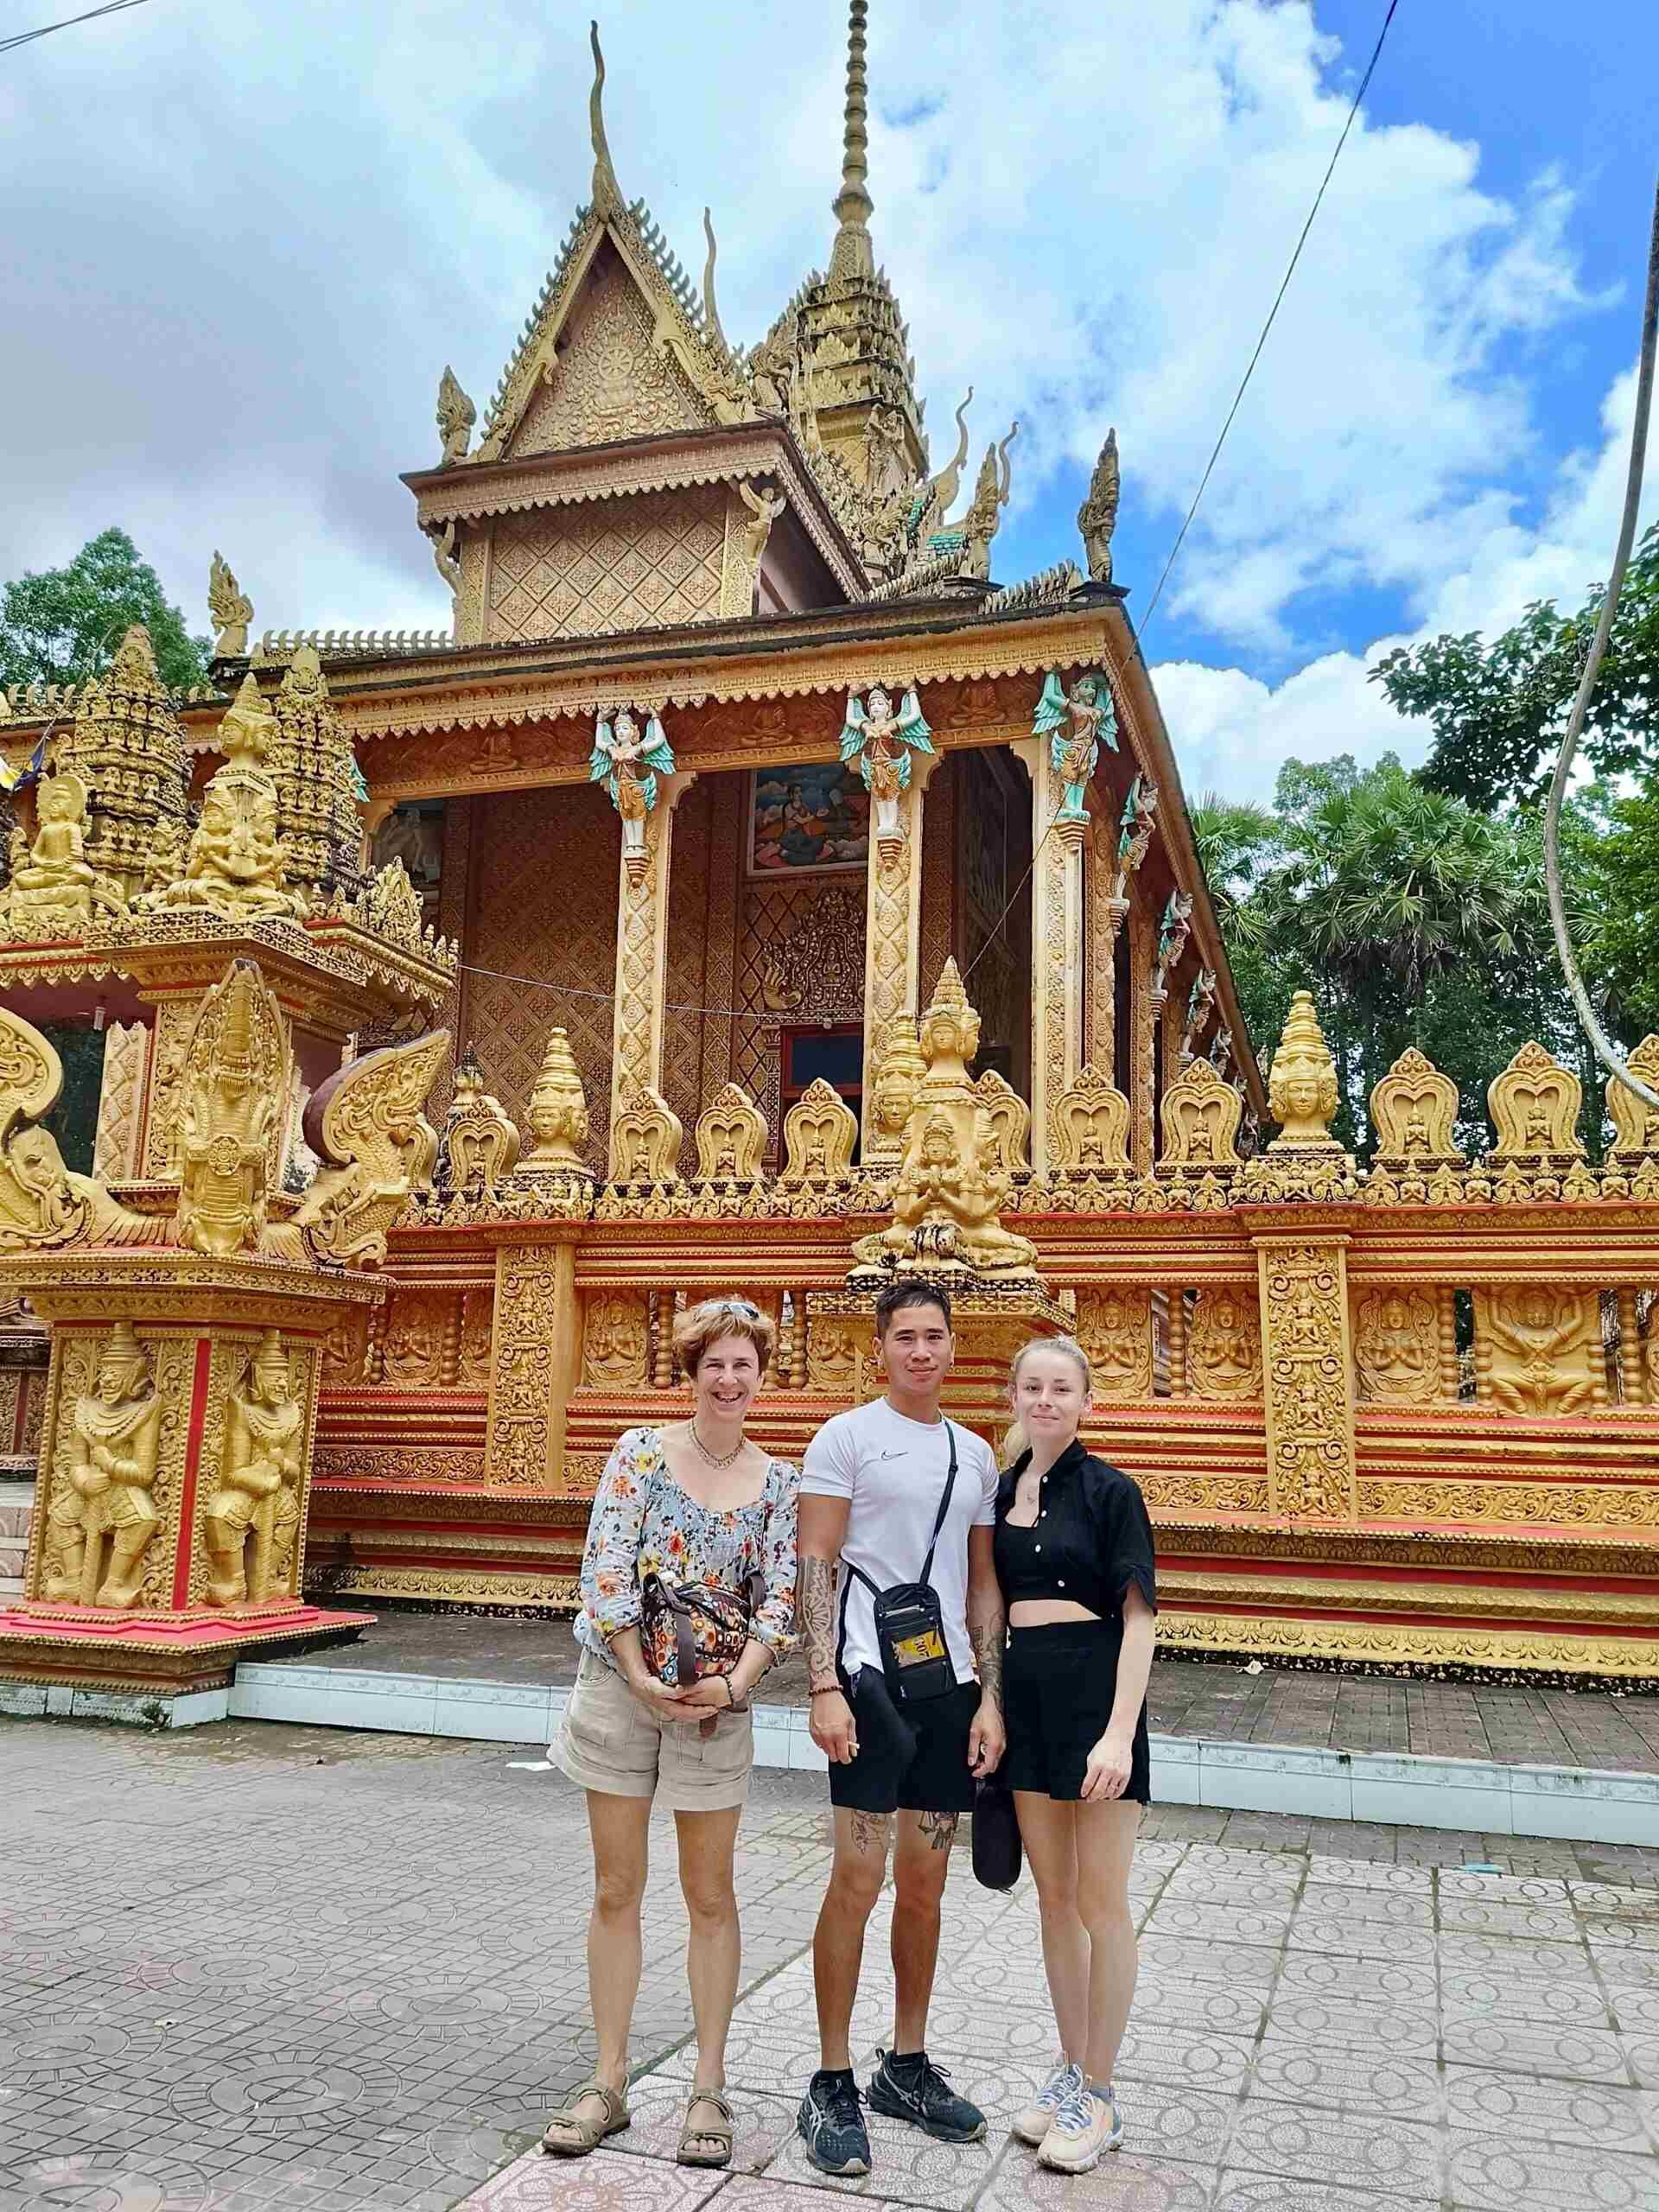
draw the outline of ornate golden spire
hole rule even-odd
[[[830,273],[831,280],[874,275],[873,245],[868,226],[874,204],[868,190],[867,79],[865,64],[865,35],[868,0],[850,0],[848,62],[842,186],[832,206],[840,226],[832,251]]]
[[[624,205],[609,152],[602,111],[602,94],[605,80],[605,67],[600,44],[597,21],[590,21],[590,39],[594,67],[594,79],[590,96],[590,128],[594,161],[592,189],[592,201],[594,212],[603,219],[621,214]]]

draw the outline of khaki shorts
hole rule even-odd
[[[593,1652],[583,1649],[575,1685],[552,1751],[556,1764],[571,1780],[588,1790],[650,1800],[675,1813],[737,1808],[747,1801],[753,1754],[752,1713],[721,1713],[708,1737],[696,1724],[661,1726],[629,1692],[620,1674]]]

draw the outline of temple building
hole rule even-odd
[[[1033,1328],[1075,1330],[1096,1366],[1092,1440],[1141,1479],[1159,1524],[1166,1648],[1658,1674],[1659,1131],[1626,1109],[1608,1167],[1585,1164],[1577,1082],[1533,1046],[1493,1082],[1494,1147],[1472,1164],[1454,1142],[1455,1089],[1414,1054],[1377,1086],[1378,1158],[1363,1175],[1330,1139],[1336,1078],[1310,1001],[1300,1000],[1263,1082],[1194,847],[1173,749],[1112,567],[1119,451],[1108,437],[1068,549],[1033,577],[998,570],[1017,425],[972,447],[965,402],[932,451],[899,302],[877,261],[867,161],[866,0],[851,0],[842,173],[826,257],[747,350],[721,327],[713,230],[699,286],[613,163],[594,30],[591,182],[484,413],[443,368],[433,460],[402,479],[454,605],[449,632],[254,631],[251,598],[215,555],[211,690],[168,701],[140,632],[80,694],[13,696],[0,735],[15,769],[45,752],[46,773],[20,809],[0,914],[0,970],[29,1083],[0,1096],[0,1429],[41,1472],[24,1610],[0,1665],[26,1675],[76,1592],[89,1619],[149,1586],[103,1560],[70,1489],[99,1430],[95,1365],[43,1367],[24,1300],[64,1333],[96,1318],[97,1250],[224,1251],[252,1275],[226,1420],[251,1465],[289,1400],[269,1266],[287,1268],[315,1365],[293,1515],[244,1553],[245,1483],[195,1541],[178,1504],[173,1610],[315,1598],[569,1606],[592,1491],[619,1428],[688,1405],[670,1342],[677,1300],[736,1288],[768,1304],[782,1332],[761,1428],[791,1457],[823,1418],[877,1385],[868,1348],[871,1288],[906,1270],[950,1283],[963,1318],[950,1409],[995,1434],[1008,1355]],[[162,1321],[124,1257],[109,1389],[161,1392]],[[160,1460],[130,1526],[166,1522],[165,1421]],[[250,1122],[253,1007],[273,1111]]]

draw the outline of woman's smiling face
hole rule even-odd
[[[702,1352],[694,1380],[699,1410],[715,1420],[733,1421],[743,1419],[760,1386],[761,1372],[757,1348],[747,1337],[731,1335],[718,1338]]]
[[[1011,1395],[1014,1412],[1030,1439],[1071,1440],[1092,1400],[1077,1362],[1065,1352],[1038,1347],[1021,1356]]]

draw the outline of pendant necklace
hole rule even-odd
[[[696,1428],[695,1421],[690,1421],[688,1426],[692,1440],[707,1463],[718,1469],[730,1469],[745,1447],[746,1439],[740,1435],[738,1442],[730,1452],[724,1455],[716,1455],[704,1443]]]

